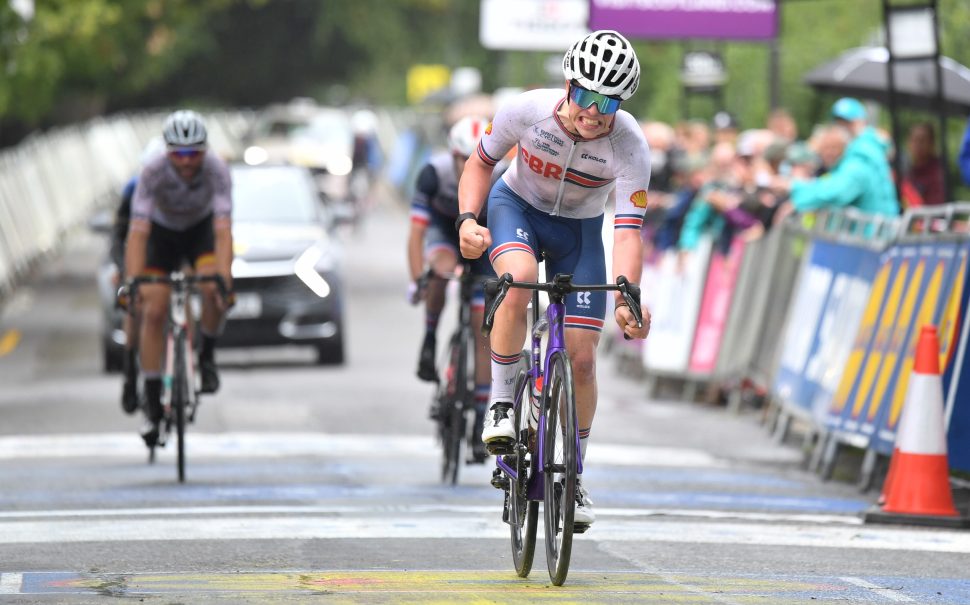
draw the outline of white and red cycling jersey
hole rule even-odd
[[[495,165],[514,145],[519,144],[518,155],[503,177],[507,185],[526,202],[544,212],[568,218],[593,218],[604,213],[609,193],[615,188],[616,205],[614,227],[640,230],[647,205],[647,193],[650,176],[649,148],[640,126],[632,115],[622,110],[617,111],[610,131],[594,139],[585,139],[568,131],[557,114],[557,109],[566,98],[563,89],[539,89],[524,93],[511,100],[498,112],[482,138],[477,151],[479,158],[489,165]]]

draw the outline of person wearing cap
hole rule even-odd
[[[886,143],[879,137],[874,128],[868,125],[866,109],[857,99],[847,97],[838,100],[833,106],[831,114],[836,125],[840,125],[848,131],[850,140],[838,161],[823,177],[809,180],[793,180],[785,184],[790,191],[790,199],[795,211],[804,212],[833,207],[853,207],[861,211],[893,216],[899,215],[899,204],[888,159]]]

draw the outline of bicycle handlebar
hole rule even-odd
[[[167,275],[141,275],[131,278],[120,288],[116,297],[119,301],[126,297],[130,299],[136,294],[140,285],[145,284],[189,285],[207,282],[215,283],[222,299],[230,307],[234,302],[233,292],[229,290],[223,277],[219,274],[209,275],[194,275],[177,272]],[[131,309],[130,303],[126,308]]]
[[[572,274],[556,274],[551,282],[516,282],[508,272],[497,278],[492,278],[485,281],[486,311],[483,321],[483,333],[488,336],[493,326],[495,312],[511,288],[516,288],[547,292],[553,300],[560,300],[570,293],[581,291],[619,291],[633,314],[638,327],[642,327],[642,311],[640,305],[640,286],[629,281],[623,274],[617,277],[616,284],[605,284],[585,285],[572,283]],[[625,339],[630,338],[624,333]]]

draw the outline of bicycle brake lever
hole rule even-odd
[[[640,304],[640,297],[641,291],[639,285],[630,282],[626,277],[621,275],[617,279],[617,284],[624,299],[631,311],[637,323],[637,328],[642,328],[643,324],[642,310]],[[624,340],[633,340],[625,332],[624,334]]]
[[[484,336],[488,337],[493,326],[494,316],[498,307],[504,299],[507,293],[509,285],[513,282],[511,274],[506,273],[500,278],[491,278],[485,281],[483,288],[486,298],[486,312],[483,318],[482,332]]]

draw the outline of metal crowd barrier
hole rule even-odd
[[[700,385],[716,386],[732,408],[739,408],[746,393],[754,390],[768,401],[766,419],[777,440],[785,440],[796,420],[805,430],[806,441],[815,444],[808,465],[828,478],[844,445],[866,450],[860,471],[860,486],[868,488],[878,467],[891,453],[911,371],[917,338],[922,325],[933,324],[939,328],[951,468],[970,473],[970,327],[970,289],[966,286],[970,261],[970,202],[913,210],[896,219],[847,210],[792,217],[755,242],[734,242],[727,253],[713,252],[709,240],[690,256],[686,266],[678,263],[676,252],[669,252],[644,267],[644,300],[653,313],[653,328],[640,353],[650,396],[660,380],[674,378],[695,386],[683,390],[684,397],[693,397]]]

